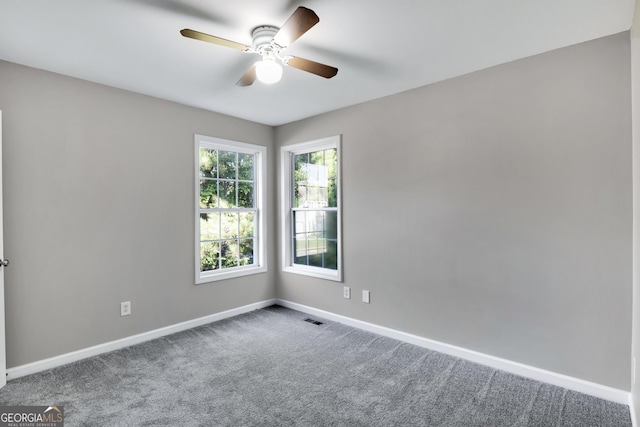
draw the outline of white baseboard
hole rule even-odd
[[[396,339],[422,347],[518,375],[579,392],[618,403],[631,406],[631,396],[629,392],[553,372],[459,347],[388,328],[289,301],[279,299],[276,304],[292,309],[320,317],[381,335]]]
[[[634,396],[630,395],[629,402],[630,414],[632,425],[632,427],[638,427],[637,413],[636,412],[633,397]]]
[[[270,299],[158,329],[57,356],[7,369],[7,381],[67,364],[83,359],[123,348],[206,324],[277,304],[289,308],[402,341],[515,374],[622,404],[630,406],[632,420],[635,426],[635,413],[629,392],[515,362],[403,332],[285,300],[277,299]]]
[[[10,380],[67,364],[83,359],[123,348],[182,331],[234,316],[270,306],[276,304],[277,299],[270,299],[214,314],[183,322],[121,339],[94,346],[46,359],[7,369],[7,380]]]

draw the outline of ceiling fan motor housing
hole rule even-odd
[[[268,51],[273,51],[278,48],[271,42],[279,30],[279,28],[274,26],[259,26],[252,31],[253,49],[260,54],[264,54]]]

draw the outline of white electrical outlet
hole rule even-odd
[[[351,297],[351,292],[350,287],[345,286],[343,289],[343,297],[346,299],[350,299]]]
[[[365,303],[369,304],[370,302],[370,291],[366,290],[363,290],[362,293],[362,302]]]
[[[126,316],[131,314],[131,302],[129,301],[124,301],[126,302],[121,302],[121,316]]]

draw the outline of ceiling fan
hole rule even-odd
[[[182,36],[231,48],[248,53],[256,53],[262,56],[262,60],[255,63],[239,80],[235,85],[242,86],[248,86],[253,84],[257,79],[264,83],[271,84],[280,80],[282,75],[282,68],[276,59],[288,66],[320,76],[328,79],[334,77],[339,72],[337,68],[299,57],[291,56],[282,56],[280,52],[288,47],[311,28],[319,22],[319,17],[310,9],[301,6],[297,8],[281,28],[265,25],[256,27],[252,32],[252,45],[250,46],[189,29],[180,30]]]

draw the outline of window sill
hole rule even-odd
[[[200,284],[224,280],[267,272],[267,268],[262,266],[259,267],[243,268],[220,272],[216,272],[207,274],[205,273],[197,277],[195,283]]]
[[[341,272],[338,270],[329,270],[322,268],[307,267],[297,266],[287,266],[283,268],[283,272],[313,277],[321,279],[329,280],[337,282],[342,282]]]

